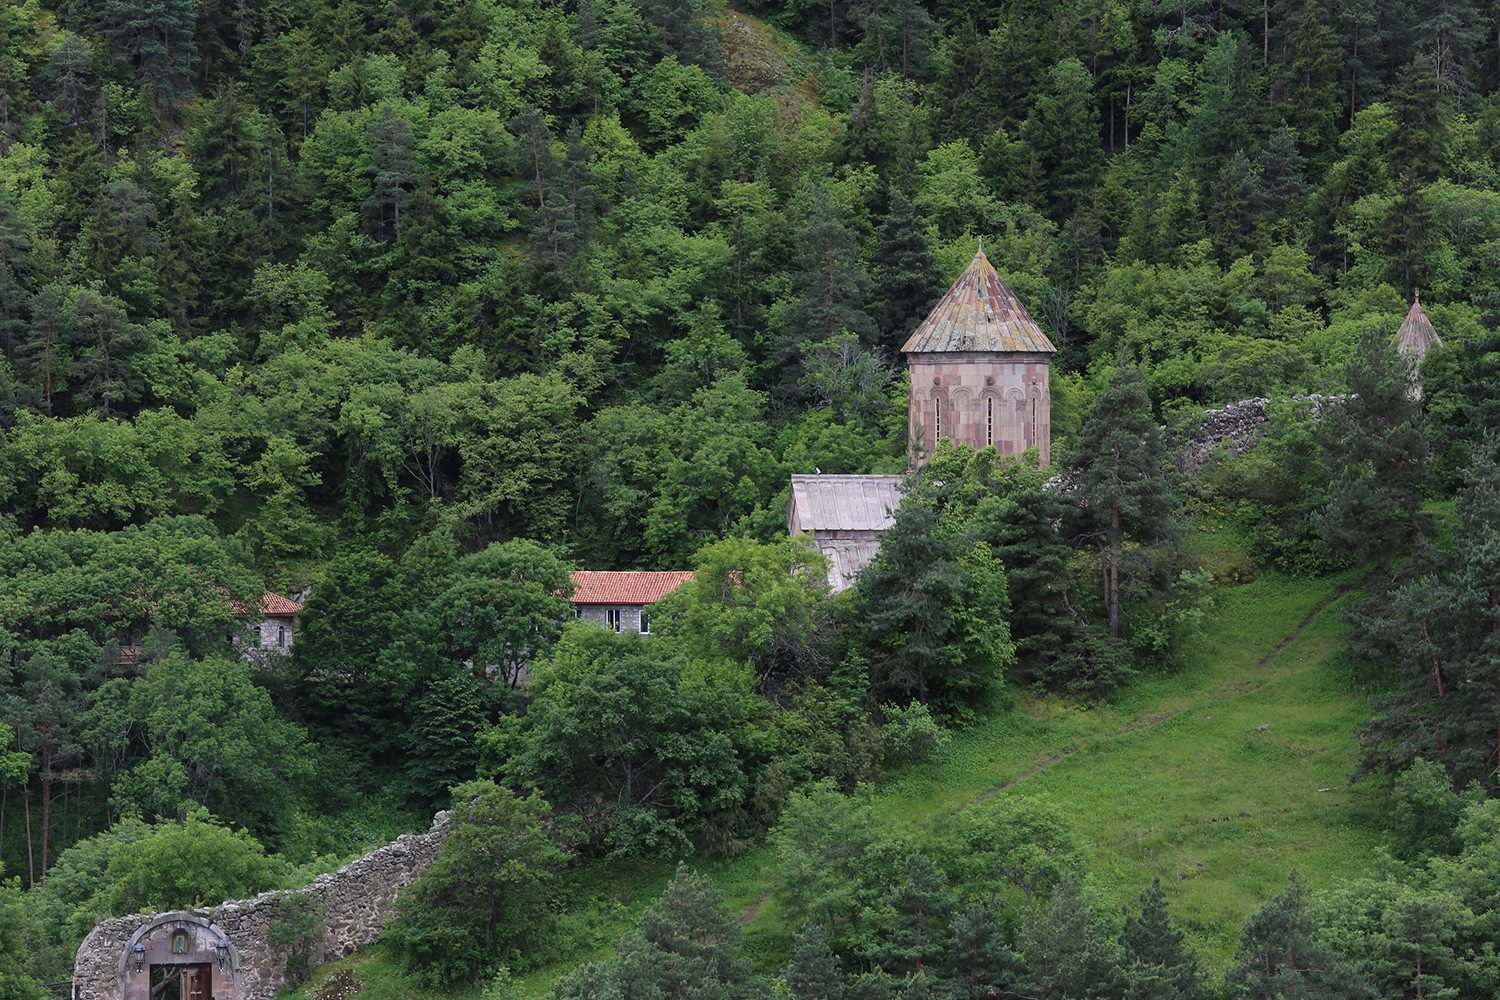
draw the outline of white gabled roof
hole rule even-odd
[[[802,532],[825,531],[883,531],[892,524],[892,515],[901,503],[902,475],[792,475],[788,524],[791,529]]]

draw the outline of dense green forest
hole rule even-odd
[[[1500,9],[1477,0],[767,0],[410,0],[0,0],[0,1000],[67,978],[75,947],[99,915],[201,904],[303,882],[456,804],[461,837],[409,896],[384,948],[427,988],[490,979],[497,999],[529,968],[596,957],[557,983],[557,997],[903,997],[1492,997],[1500,853],[1500,470]],[[1139,885],[1124,923],[1099,900],[1083,837],[1046,801],[977,808],[934,839],[858,839],[870,787],[940,756],[953,734],[1042,705],[1095,706],[1184,668],[1187,645],[1226,589],[1259,574],[1334,577],[1351,593],[1343,667],[1370,696],[1353,776],[1390,798],[1389,849],[1378,878],[1335,886],[1267,885],[1227,973],[1205,976],[1167,914],[1174,886]],[[897,349],[979,243],[1054,342],[1052,424],[1062,486],[1032,462],[944,446],[912,480],[879,559],[847,594],[829,596],[819,555],[784,537],[789,473],[906,470],[906,383]],[[685,869],[624,937],[539,932],[566,919],[558,879],[625,859],[710,861],[775,850],[781,945],[747,955],[712,883]],[[569,571],[694,568],[697,578],[663,604],[649,643],[572,622]],[[1205,406],[1270,396],[1272,416],[1257,448],[1184,477],[1172,442]],[[247,614],[266,590],[308,595],[291,656],[242,656]],[[1444,341],[1415,369],[1390,341],[1416,294]],[[486,886],[512,902],[502,914],[453,903]]]

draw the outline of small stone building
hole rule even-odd
[[[259,622],[252,627],[248,641],[249,649],[278,654],[289,653],[293,644],[296,615],[303,611],[303,605],[296,601],[268,591],[262,598],[259,609],[261,617]]]
[[[787,525],[790,536],[809,534],[815,546],[828,560],[828,583],[835,594],[850,586],[859,572],[869,565],[878,551],[880,534],[891,525],[893,512],[899,507],[902,475],[824,475],[792,475]]]
[[[977,448],[994,447],[1003,455],[1018,456],[1033,447],[1039,450],[1041,466],[1050,465],[1050,364],[1055,348],[980,249],[971,263],[902,347],[910,373],[909,414],[910,456],[913,466],[922,464],[942,437]]]
[[[923,465],[943,438],[976,448],[993,447],[1002,455],[1018,456],[1035,447],[1042,467],[1050,465],[1050,364],[1055,348],[979,247],[973,260],[902,347],[909,369],[909,460],[912,467]],[[808,533],[830,562],[829,583],[834,592],[845,590],[878,553],[879,538],[900,503],[900,476],[876,475],[793,475],[787,521],[790,535]]]
[[[578,618],[620,632],[631,632],[647,635],[651,634],[651,607],[691,579],[692,571],[577,571],[572,574],[574,591],[570,599]]]

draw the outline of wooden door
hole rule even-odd
[[[182,1000],[212,1000],[212,981],[211,966],[207,965],[185,967],[182,972],[182,980],[181,993]]]

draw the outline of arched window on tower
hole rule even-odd
[[[986,411],[985,418],[986,422],[985,437],[985,445],[991,448],[994,444],[994,398],[988,395],[985,400]]]
[[[942,412],[942,398],[936,398],[933,400],[934,414],[934,447],[938,441],[940,441],[943,435]]]

